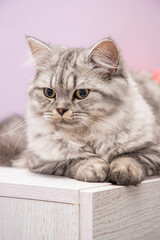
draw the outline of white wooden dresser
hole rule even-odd
[[[86,183],[63,177],[32,174],[28,170],[3,167],[0,167],[0,240],[93,240],[160,240],[160,177],[149,178],[142,183],[137,187],[129,187],[115,186],[109,183]]]

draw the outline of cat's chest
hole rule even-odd
[[[72,133],[68,133],[61,131],[45,131],[43,129],[36,131],[36,127],[33,132],[29,131],[28,134],[28,146],[30,150],[45,160],[56,161],[66,160],[73,159],[87,158],[91,156],[96,155],[102,158],[107,159],[107,153],[112,141],[108,139],[105,133],[99,132],[91,136],[87,132],[82,134]]]
[[[53,135],[47,135],[39,136],[39,139],[34,136],[32,140],[32,144],[30,146],[34,152],[41,156],[43,159],[50,160],[60,161],[65,159],[65,160],[81,158],[85,158],[89,156],[90,155],[92,151],[91,147],[87,146],[85,139],[79,139],[78,137],[68,136],[62,133],[55,132]]]

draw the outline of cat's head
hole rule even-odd
[[[120,111],[120,107],[124,101],[124,96],[127,92],[127,87],[126,72],[118,48],[113,40],[109,39],[105,39],[97,43],[96,45],[89,49],[73,49],[44,43],[34,38],[28,37],[27,39],[34,59],[36,64],[36,75],[29,87],[29,110],[32,114],[46,119],[48,123],[60,128],[67,128],[67,129],[85,126],[89,127],[104,120],[111,119]]]

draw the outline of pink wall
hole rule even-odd
[[[70,46],[79,47],[83,46],[86,47],[90,46],[97,41],[105,37],[110,36],[114,38],[121,48],[129,67],[133,69],[145,69],[152,70],[160,66],[160,0],[80,0],[29,0],[25,1],[21,0],[0,0],[0,91],[0,119],[17,112],[23,114],[25,110],[26,98],[26,91],[29,81],[33,75],[34,70],[24,68],[23,64],[27,59],[28,49],[24,34],[37,37],[42,40],[52,42],[56,44],[64,44]]]

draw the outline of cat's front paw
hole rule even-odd
[[[102,182],[106,180],[107,180],[109,169],[109,164],[105,161],[99,158],[92,158],[90,159],[81,161],[77,169],[75,176],[76,179],[79,180],[89,182]]]
[[[118,158],[112,161],[110,165],[109,181],[110,181],[113,183],[120,185],[136,185],[142,181],[145,177],[144,169],[143,168],[141,164],[137,162],[134,158],[124,157],[122,158]]]

